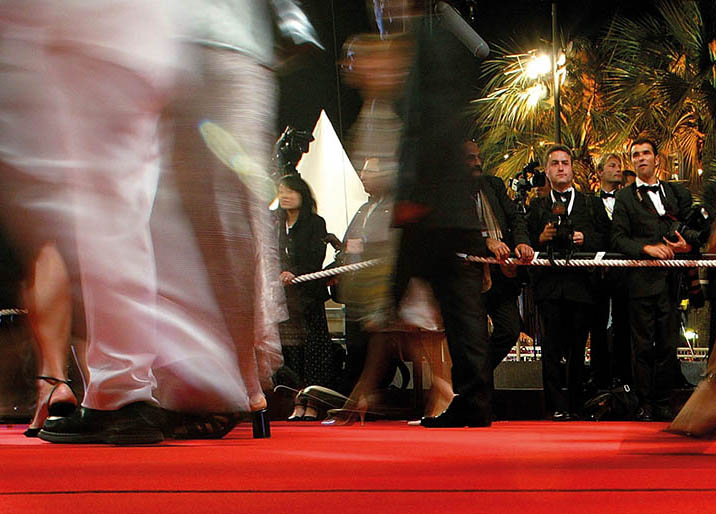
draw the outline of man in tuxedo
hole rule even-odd
[[[591,374],[595,384],[600,389],[607,389],[619,383],[631,383],[631,364],[628,321],[626,279],[626,271],[622,268],[601,268],[597,271],[595,307],[591,332]],[[600,189],[596,194],[596,215],[597,229],[603,233],[608,241],[612,223],[616,192],[621,188],[623,179],[621,158],[618,154],[610,153],[600,157],[596,170],[600,181]]]
[[[678,297],[678,272],[649,267],[630,269],[627,282],[629,294],[629,318],[632,348],[632,365],[635,389],[640,400],[639,419],[644,421],[672,418],[668,406],[669,393],[677,378],[676,348],[679,340]],[[686,229],[681,234],[677,228],[679,223],[685,220],[692,203],[691,193],[679,184],[661,182],[656,174],[660,163],[656,144],[648,138],[638,138],[630,145],[630,156],[638,178],[633,184],[620,190],[616,197],[611,238],[613,248],[632,259],[654,258],[663,260],[672,259],[676,254],[689,252],[699,247],[698,232]]]
[[[423,418],[421,425],[427,427],[442,427],[487,426],[491,424],[490,406],[491,384],[488,349],[487,316],[482,288],[483,284],[483,267],[460,258],[457,253],[486,256],[487,250],[474,209],[474,203],[469,194],[470,178],[465,165],[461,140],[453,136],[461,131],[461,114],[470,97],[470,78],[475,59],[458,39],[443,27],[425,20],[417,30],[413,68],[406,84],[406,96],[403,103],[405,124],[393,219],[393,224],[402,228],[395,274],[395,297],[401,299],[411,277],[423,278],[431,285],[441,310],[448,346],[452,360],[452,381],[456,397],[440,416]]]
[[[583,407],[582,393],[584,369],[584,355],[590,319],[594,301],[591,272],[569,268],[547,268],[533,271],[533,289],[543,327],[542,347],[543,382],[547,412],[553,411],[552,419],[556,421],[570,421]],[[592,197],[583,194],[574,188],[571,150],[562,144],[547,149],[545,171],[551,186],[548,196],[534,199],[530,205],[528,220],[530,236],[537,250],[561,252],[577,249],[584,251],[597,251],[603,247],[603,237],[594,229]],[[563,366],[565,362],[567,372],[565,381]],[[567,385],[567,395],[562,389]]]
[[[482,167],[482,161],[477,143],[468,139],[464,144],[466,162],[473,179],[473,197],[476,213],[489,251],[497,258],[501,260],[508,258],[512,249],[523,262],[530,262],[535,254],[530,244],[526,218],[519,211],[515,203],[508,197],[504,183],[499,177],[485,174]],[[517,277],[517,265],[490,265],[491,286],[486,295],[487,311],[493,323],[493,331],[490,340],[490,362],[492,371],[500,364],[518,340],[521,328],[521,323],[517,300],[520,293],[520,281]]]

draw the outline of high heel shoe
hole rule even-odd
[[[47,415],[45,419],[50,416],[57,417],[66,417],[73,413],[77,406],[76,401],[63,400],[52,403],[52,396],[60,385],[64,384],[71,388],[70,381],[49,376],[36,376],[36,380],[42,380],[53,386],[46,399],[40,407],[40,410],[46,406],[47,410]],[[23,434],[25,437],[32,438],[38,437],[40,431],[44,422],[44,418],[38,427],[28,427]]]
[[[297,394],[294,398],[294,408],[292,413],[287,419],[287,421],[296,422],[303,421],[304,419],[306,407],[306,402],[300,398]]]
[[[260,438],[271,438],[270,429],[270,421],[268,415],[268,411],[265,407],[264,409],[252,412],[252,420],[253,438],[257,439]]]
[[[331,409],[327,411],[329,418],[321,423],[324,425],[331,426],[345,426],[353,424],[356,420],[360,420],[361,426],[364,426],[366,417],[369,413],[373,418],[381,415],[380,413],[368,411],[368,402],[364,397],[360,397],[357,401],[348,401],[344,407],[339,409]]]
[[[307,405],[305,409],[304,414],[302,418],[302,421],[306,421],[310,422],[317,421],[318,419],[318,410],[314,407],[310,405]],[[314,414],[309,414],[309,408],[313,413]]]

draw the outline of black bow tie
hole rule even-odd
[[[553,191],[556,200],[560,200],[565,203],[569,203],[569,202],[571,198],[571,191],[562,192],[554,191]]]
[[[641,192],[646,193],[651,192],[655,193],[659,193],[660,188],[658,184],[656,185],[642,185],[638,188]]]
[[[600,191],[600,197],[601,199],[610,198],[615,198],[615,193],[613,192]]]

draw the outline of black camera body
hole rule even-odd
[[[573,240],[575,229],[573,224],[567,215],[567,205],[563,202],[558,200],[552,204],[552,214],[549,221],[556,229],[556,233],[549,246],[552,251],[572,252],[573,247]]]
[[[546,183],[546,174],[536,169],[539,165],[539,161],[530,161],[515,177],[510,180],[509,185],[515,194],[514,198],[520,207],[522,213],[526,211],[525,205],[529,191],[536,187],[543,187]]]
[[[713,220],[709,212],[701,204],[694,204],[690,209],[688,214],[683,222],[675,222],[673,228],[664,237],[672,243],[678,242],[678,238],[675,233],[677,230],[682,236],[686,230],[695,231],[699,234],[698,238],[700,246],[706,243],[709,237]]]
[[[287,126],[277,142],[275,149],[275,158],[278,163],[278,179],[286,175],[297,173],[296,166],[304,154],[308,152],[309,146],[314,139],[310,132],[299,130],[291,126]]]

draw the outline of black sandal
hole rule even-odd
[[[46,400],[47,404],[48,416],[59,417],[65,417],[71,415],[77,407],[77,403],[69,401],[59,401],[53,404],[51,401],[53,394],[60,385],[64,384],[71,388],[71,381],[49,376],[36,376],[35,379],[44,381],[53,386]],[[34,428],[29,426],[23,433],[24,437],[33,438],[38,437],[40,431],[42,426]]]

